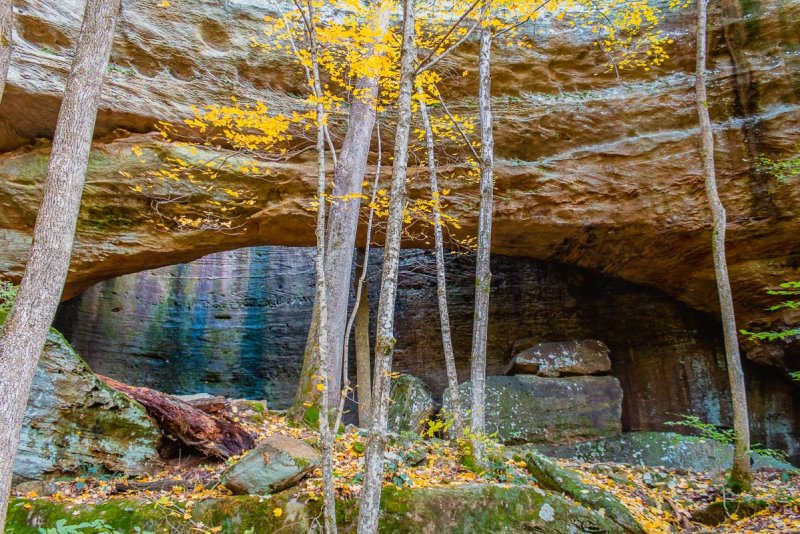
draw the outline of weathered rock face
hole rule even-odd
[[[319,466],[320,456],[316,450],[301,440],[276,434],[267,438],[224,473],[220,483],[235,494],[244,495],[261,495],[279,492],[294,485],[313,469]]]
[[[295,394],[311,312],[314,282],[312,252],[305,249],[270,247],[216,254],[193,263],[126,276],[96,286],[62,307],[55,323],[97,372],[133,384],[178,394],[201,392],[268,400],[271,407],[287,407]],[[611,349],[612,373],[623,387],[623,427],[627,430],[671,430],[662,424],[687,412],[715,424],[730,425],[728,386],[719,323],[656,291],[580,269],[522,258],[495,256],[492,260],[493,281],[487,354],[489,375],[501,375],[508,367],[514,342],[533,335],[539,342],[572,339],[600,339]],[[438,399],[447,385],[438,321],[434,259],[428,251],[403,252],[397,305],[395,370],[421,378]],[[748,390],[754,439],[771,447],[788,449],[796,459],[800,457],[800,394],[783,374],[748,364]],[[448,259],[448,292],[459,381],[468,380],[474,291],[474,260],[462,256]],[[374,313],[379,291],[380,254],[376,252],[371,261],[369,299]]]
[[[407,431],[414,432],[419,432],[424,428],[423,424],[425,420],[430,419],[435,413],[436,406],[429,390],[422,380],[407,374],[403,374],[391,380],[390,393],[390,403],[388,417],[388,427],[391,431],[399,433]]]
[[[313,250],[264,248],[237,250],[223,255],[207,257],[190,264],[175,266],[114,279],[91,288],[73,302],[64,305],[56,322],[98,373],[129,383],[171,393],[190,394],[201,392],[235,398],[268,399],[270,407],[287,408],[295,394],[314,295]]]
[[[602,341],[594,340],[577,341],[559,342],[536,344],[516,354],[511,361],[510,368],[507,374],[534,374],[545,377],[555,377],[567,375],[590,375],[611,371],[611,362],[609,358],[609,349]],[[519,341],[514,344],[515,348],[521,345]]]
[[[733,456],[733,447],[729,444],[724,444],[708,439],[704,439],[668,432],[632,432],[616,437],[571,444],[553,445],[540,445],[535,448],[550,456],[560,458],[574,458],[589,462],[610,462],[649,466],[660,466],[672,469],[689,469],[701,471],[723,471],[731,467]],[[774,468],[793,471],[793,467],[770,457],[752,453],[752,463],[754,468]]]
[[[663,27],[676,40],[668,66],[648,72],[629,73],[620,79],[603,72],[604,57],[585,32],[572,31],[548,19],[538,23],[531,50],[504,50],[496,55],[493,84],[497,122],[497,201],[493,242],[496,252],[575,264],[659,288],[700,310],[716,310],[709,244],[709,222],[695,141],[695,112],[692,104],[693,16],[688,12],[671,17]],[[728,256],[742,326],[761,317],[766,301],[764,287],[796,277],[798,187],[782,184],[755,170],[753,161],[761,154],[780,156],[793,152],[800,127],[798,87],[800,5],[788,0],[723,1],[711,15],[711,113],[717,127],[718,180],[730,221]],[[258,35],[268,7],[260,1],[237,0],[221,3],[187,0],[179,10],[164,10],[155,3],[125,2],[97,128],[100,137],[120,127],[148,133],[156,120],[180,121],[190,105],[226,101],[233,92],[243,100],[261,98],[277,111],[292,109],[303,72],[290,70],[284,57],[264,55],[249,46],[249,38]],[[310,245],[313,241],[312,216],[304,208],[313,191],[313,168],[303,160],[264,165],[271,174],[256,185],[259,211],[233,213],[238,223],[253,215],[235,237],[208,231],[189,236],[166,235],[147,219],[154,214],[146,198],[131,194],[146,169],[157,168],[170,152],[155,136],[109,137],[98,140],[90,169],[68,296],[97,280],[129,272],[193,259],[210,252],[256,244]],[[17,277],[21,270],[40,192],[47,147],[22,147],[37,137],[50,137],[82,7],[82,0],[17,2],[14,58],[0,113],[0,148],[17,150],[0,158],[0,205],[5,245],[0,272]],[[445,93],[458,103],[459,112],[468,113],[475,101],[474,49],[468,46],[450,61],[469,75],[447,83]],[[474,233],[476,188],[444,178],[454,195],[453,213],[462,219],[465,233]],[[133,144],[143,145],[143,158],[129,153]],[[422,196],[421,185],[413,183],[411,196]],[[120,179],[119,169],[129,170],[132,179]],[[780,355],[770,362],[781,367],[785,362]]]
[[[159,464],[158,448],[161,440],[161,430],[140,405],[121,394],[114,391],[94,376],[89,368],[57,331],[52,330],[49,334],[34,378],[21,432],[18,454],[13,473],[16,480],[36,480],[65,473],[85,471],[90,468],[132,474],[143,474]]]
[[[511,376],[491,376],[486,378],[486,428],[488,433],[498,432],[498,439],[506,443],[558,443],[568,441],[612,436],[621,433],[622,390],[617,379],[613,377],[591,377],[545,378],[527,375]],[[470,399],[471,383],[467,382],[458,387],[462,399]],[[443,397],[443,408],[450,411],[448,389]]]

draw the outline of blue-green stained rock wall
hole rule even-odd
[[[176,265],[109,280],[99,284],[62,306],[55,323],[95,371],[131,383],[180,394],[201,392],[266,400],[276,409],[290,405],[298,380],[314,294],[313,250],[301,248],[261,247],[214,254],[185,265]],[[693,310],[661,292],[582,269],[524,258],[494,256],[486,373],[493,376],[506,372],[515,340],[530,338],[541,342],[596,338],[609,346],[612,370],[623,388],[622,425],[624,430],[669,430],[663,423],[687,412],[715,424],[730,424],[728,384],[719,324],[710,317]],[[440,339],[433,256],[429,251],[403,251],[397,301],[395,370],[421,378],[438,400],[447,384]],[[751,420],[755,440],[780,448],[787,448],[800,458],[800,390],[779,372],[745,361],[750,393]],[[448,293],[456,361],[461,381],[468,380],[474,289],[474,259],[468,256],[448,257]],[[374,318],[379,289],[380,250],[371,256],[369,296]]]

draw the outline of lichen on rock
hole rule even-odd
[[[51,329],[36,371],[24,417],[14,475],[15,481],[36,480],[65,473],[77,473],[86,471],[143,474],[160,464],[158,450],[161,440],[161,431],[156,422],[149,417],[141,405],[110,388],[95,376],[80,357],[56,330]]]

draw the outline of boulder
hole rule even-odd
[[[674,469],[687,469],[701,471],[722,471],[730,468],[733,457],[733,447],[710,439],[706,439],[669,432],[631,432],[620,436],[571,444],[548,446],[536,446],[537,450],[552,457],[571,458],[591,462],[609,462],[648,466],[658,466]],[[770,468],[793,472],[796,468],[789,464],[768,456],[753,453],[751,457],[754,468]]]
[[[541,487],[562,493],[587,507],[598,511],[602,510],[605,516],[619,525],[627,532],[637,534],[645,534],[645,530],[626,507],[611,493],[595,486],[582,482],[580,477],[577,473],[561,467],[554,461],[537,453],[529,453],[526,457],[526,463],[529,471],[536,479]]]
[[[590,533],[621,534],[625,531],[611,520],[556,493],[525,485],[491,484],[473,484],[434,488],[384,488],[381,501],[381,518],[377,532],[389,534],[500,533],[531,532],[545,534],[575,534]],[[10,532],[36,532],[39,527],[53,527],[63,518],[71,525],[103,519],[118,532],[133,532],[136,527],[143,530],[160,531],[167,520],[173,532],[189,531],[199,523],[212,527],[219,527],[222,534],[287,532],[318,532],[322,504],[321,499],[311,500],[296,492],[288,491],[267,497],[236,496],[198,501],[192,509],[191,518],[167,517],[165,511],[150,500],[113,500],[97,503],[52,502],[47,500],[12,499],[9,506],[8,527]],[[357,499],[337,500],[337,523],[342,532],[354,532],[358,516]]]
[[[611,362],[609,358],[609,349],[602,341],[590,339],[581,341],[570,341],[543,343],[537,344],[516,353],[506,374],[534,374],[546,377],[557,377],[567,375],[592,375],[611,371]]]
[[[51,328],[34,377],[25,413],[16,462],[13,471],[15,481],[40,480],[46,477],[89,470],[142,475],[160,463],[158,451],[162,435],[160,428],[141,405],[109,387],[92,373],[88,366],[56,330]]]
[[[486,431],[490,433],[497,432],[499,439],[507,444],[520,443],[558,443],[573,440],[583,440],[618,435],[621,431],[621,414],[622,390],[617,379],[610,376],[554,378],[546,378],[528,375],[492,376],[486,378]],[[471,394],[471,383],[467,382],[459,386],[461,399],[469,399]],[[445,390],[443,402],[444,409],[450,409],[449,390]]]
[[[274,435],[267,438],[224,473],[221,480],[222,485],[235,494],[242,495],[261,495],[279,492],[294,485],[320,464],[320,455],[314,448],[302,441],[291,437],[280,435]]]
[[[390,389],[390,404],[388,414],[388,430],[398,433],[408,431],[418,433],[423,430],[424,422],[434,415],[436,408],[433,398],[428,388],[419,378],[406,374],[402,374],[398,377],[392,379]]]

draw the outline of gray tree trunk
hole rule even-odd
[[[453,432],[458,437],[463,436],[463,425],[461,417],[461,404],[458,386],[458,380],[451,333],[447,297],[445,263],[443,237],[441,221],[441,206],[437,175],[437,167],[435,159],[435,141],[427,107],[423,96],[419,102],[421,116],[426,136],[429,178],[430,189],[433,201],[433,208],[437,287],[437,298],[439,311],[442,342],[449,389],[451,393],[453,425]],[[422,89],[418,89],[420,96],[424,94]]]
[[[356,356],[359,424],[363,427],[368,426],[371,416],[371,353],[369,337],[369,311],[367,297],[367,276],[373,228],[374,210],[382,168],[382,143],[380,127],[380,123],[376,121],[377,153],[377,159],[376,170],[372,188],[363,255],[361,274],[356,284],[355,305],[348,321],[343,342],[342,371],[342,378],[343,388],[337,418],[337,429],[341,421],[344,410],[345,397],[349,387],[349,341],[353,327],[356,327]]]
[[[315,28],[316,16],[313,0],[307,0],[308,12],[308,23],[307,32],[311,54],[311,70],[314,92],[317,99],[317,136],[316,147],[318,159],[317,199],[318,203],[316,230],[317,249],[316,260],[316,300],[319,310],[319,317],[317,337],[317,351],[322,371],[322,394],[318,396],[319,404],[319,428],[322,448],[322,473],[324,530],[326,534],[337,534],[333,472],[333,452],[335,433],[330,427],[330,390],[333,380],[326,370],[331,368],[327,343],[328,336],[327,289],[325,220],[326,216],[326,158],[325,154],[326,138],[326,128],[325,109],[322,101],[323,93],[319,70],[318,51]]]
[[[415,50],[415,11],[414,0],[405,0],[403,10],[403,31],[398,105],[390,202],[385,241],[381,288],[378,310],[372,404],[372,417],[365,457],[365,471],[360,506],[358,528],[358,534],[376,534],[379,519],[388,415],[390,377],[395,342],[393,326],[404,212],[406,205],[406,188],[409,136],[411,127],[412,101],[416,57]]]
[[[7,74],[9,69],[12,49],[12,33],[13,23],[12,0],[0,0],[0,101],[2,100]]]
[[[715,172],[714,141],[711,122],[709,117],[706,84],[706,72],[707,50],[706,38],[707,24],[707,0],[697,0],[698,21],[697,25],[696,88],[696,104],[700,126],[701,153],[707,197],[712,214],[713,229],[712,240],[712,248],[726,352],[726,356],[733,406],[733,421],[736,440],[734,447],[734,458],[730,478],[731,485],[736,489],[748,489],[752,478],[749,455],[750,443],[749,418],[747,409],[746,390],[740,355],[731,288],[728,274],[725,247],[726,221],[726,212],[718,194]]]
[[[120,0],[88,0],[71,70],[66,86],[52,145],[42,202],[37,216],[31,252],[14,305],[0,334],[0,447],[0,531],[4,523],[12,473],[23,417],[32,379],[63,289],[68,270],[98,105],[112,44],[114,28],[120,7]]]
[[[362,290],[355,319],[355,343],[356,359],[358,414],[359,425],[363,428],[367,428],[371,423],[371,355],[369,333],[369,327],[370,315],[368,301],[368,288],[365,282]]]
[[[482,24],[480,36],[479,80],[479,113],[481,134],[480,189],[480,200],[476,266],[476,285],[471,364],[472,399],[471,406],[471,431],[476,434],[485,434],[485,388],[486,354],[491,279],[490,262],[492,217],[493,213],[493,177],[494,153],[493,122],[491,106],[491,54],[492,32],[490,24]],[[491,18],[491,0],[486,0],[482,7],[481,18],[484,22]],[[476,447],[475,454],[480,457],[480,448]]]
[[[376,115],[375,102],[378,92],[378,80],[374,78],[362,78],[356,82],[357,92],[362,98],[353,98],[347,131],[334,172],[333,198],[352,198],[352,200],[335,200],[330,209],[327,233],[326,266],[328,277],[329,350],[333,383],[329,395],[335,403],[341,388],[342,360],[345,328],[347,320],[353,258],[360,206],[360,198],[371,142]],[[312,386],[313,378],[319,371],[318,356],[313,349],[316,336],[312,329],[318,322],[313,320],[305,352],[303,368],[293,411],[294,417],[303,412],[304,403],[313,402],[317,394]],[[382,35],[388,26],[390,11],[387,3],[379,3],[383,7],[376,19],[378,33]],[[319,312],[315,303],[315,315]]]

